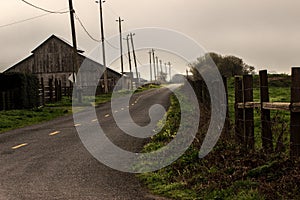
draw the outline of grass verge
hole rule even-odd
[[[52,103],[48,103],[43,107],[36,108],[32,109],[12,110],[4,111],[0,111],[0,133],[19,128],[51,120],[61,116],[67,115],[72,113],[72,103],[71,99],[67,97],[63,97],[61,101]],[[110,102],[112,94],[108,93],[109,94],[102,94],[95,97],[95,102],[96,106],[106,102]],[[160,87],[156,85],[149,85],[147,86],[138,88],[134,93],[142,92],[146,90]],[[121,96],[130,93],[124,90],[117,93]],[[84,101],[87,102],[89,101]]]
[[[274,140],[274,146],[278,149],[284,150],[284,146],[289,146],[289,131],[288,127],[290,126],[290,111],[277,111],[271,110],[271,119],[272,129]],[[290,102],[290,91],[291,81],[289,76],[284,74],[278,74],[280,75],[273,74],[275,75],[269,75],[269,90],[270,102]],[[261,128],[261,119],[260,109],[256,109],[254,112],[254,117],[255,145],[256,149],[262,149]],[[231,124],[234,124],[234,107],[235,99],[234,78],[228,78],[228,101]],[[259,76],[254,75],[253,80],[253,98],[255,102],[260,102]]]
[[[51,120],[56,118],[67,114],[70,113],[71,107],[69,106],[63,106],[55,107],[52,105],[49,107],[45,107],[30,109],[16,110],[0,111],[0,118],[1,122],[0,127],[0,133],[19,128]]]
[[[171,165],[157,171],[138,175],[139,179],[149,188],[152,193],[174,199],[248,199],[258,200],[263,199],[300,199],[300,168],[299,161],[290,159],[285,153],[279,153],[267,154],[258,151],[254,152],[246,153],[230,139],[226,140],[221,138],[211,153],[203,159],[198,159],[198,153],[207,129],[208,119],[202,118],[200,121],[200,128],[196,139],[187,151],[176,161]],[[158,149],[166,145],[174,136],[178,128],[178,116],[180,120],[180,108],[178,102],[173,95],[171,98],[171,106],[168,111],[164,128],[156,135],[152,139],[144,148],[144,152],[150,152]],[[209,116],[209,111],[201,110],[201,116]]]

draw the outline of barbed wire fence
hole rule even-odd
[[[274,102],[270,101],[268,80],[269,82],[268,74],[266,70],[259,71],[259,76],[247,75],[234,77],[234,86],[228,85],[226,77],[222,79],[226,90],[227,101],[227,115],[222,135],[222,139],[233,138],[236,144],[241,146],[246,152],[257,150],[269,153],[278,152],[289,153],[291,158],[300,156],[300,73],[300,68],[292,68],[291,83],[283,89],[290,90],[290,95],[278,102]],[[199,101],[200,106],[210,109],[210,96],[204,80],[190,80],[190,83],[194,89]],[[278,85],[276,82],[274,85]]]

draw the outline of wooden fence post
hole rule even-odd
[[[7,93],[7,109],[10,110],[12,109],[12,90],[8,90]]]
[[[66,84],[63,88],[64,93],[62,94],[65,96],[67,96],[67,87]]]
[[[45,79],[41,78],[41,86],[42,92],[41,105],[45,105],[45,93],[44,80]]]
[[[72,99],[73,91],[73,84],[70,80],[69,82],[68,93],[69,98]]]
[[[272,151],[273,149],[273,139],[272,135],[271,126],[270,110],[264,109],[263,107],[263,103],[265,102],[269,102],[269,94],[268,81],[268,77],[267,70],[261,70],[263,71],[259,71],[260,81],[260,93],[261,113],[261,130],[262,136],[261,134],[262,140],[262,146],[265,151]]]
[[[6,107],[5,110],[9,110],[10,109],[9,105],[10,107],[9,96],[9,91],[8,89],[5,93],[5,103]]]
[[[242,82],[241,77],[237,76],[235,78],[235,139],[238,144],[242,144],[244,143],[243,126],[243,109],[238,108],[238,103],[244,102],[243,101],[243,97]]]
[[[293,112],[293,110],[291,110],[290,117],[290,153],[291,157],[299,157],[300,155],[300,136],[299,132],[300,128],[300,113],[298,112]],[[291,105],[293,105],[293,103],[299,103],[300,101],[300,68],[292,68],[292,77],[291,96]]]
[[[249,149],[254,149],[254,112],[253,114],[254,109],[252,108],[245,108],[244,111],[244,128],[245,136],[246,148]],[[244,96],[243,103],[249,102],[253,102],[253,79],[252,75],[244,75],[243,78],[243,86]]]
[[[3,102],[2,106],[2,110],[6,110],[6,92],[4,91],[0,94],[2,94],[2,102]]]
[[[49,79],[49,101],[52,102],[53,102],[53,79]]]
[[[210,96],[209,91],[206,84],[204,80],[201,80],[202,84],[203,92],[202,90],[203,101],[204,105],[208,108],[210,108],[210,102],[211,104],[210,100]]]
[[[224,129],[225,127],[224,134],[227,139],[228,138],[230,137],[230,122],[229,113],[228,98],[228,91],[227,78],[223,76],[224,77],[222,77],[225,90],[226,96],[226,114],[225,125]]]
[[[1,98],[0,99],[0,110],[4,110],[4,101],[3,96],[4,92],[2,91],[0,91]]]
[[[9,104],[10,102],[9,108],[10,110],[15,109],[15,106],[14,101],[15,97],[14,92],[15,94],[14,90],[9,90],[9,98],[8,96],[9,100]]]
[[[10,109],[9,106],[9,90],[5,91],[4,95],[5,93],[5,110],[9,110]]]
[[[54,80],[55,86],[54,90],[55,92],[55,101],[57,102],[59,100],[58,89],[58,81],[55,77],[55,82]]]
[[[58,82],[58,99],[59,101],[62,100],[62,83],[60,79]]]
[[[198,94],[199,90],[198,92],[199,84],[198,86],[199,82],[197,80],[193,81],[189,79],[190,80],[188,80],[196,95],[197,99],[199,99],[199,92]]]
[[[197,83],[198,88],[199,92],[198,90],[199,95],[199,99],[200,103],[203,103],[203,84],[202,80],[198,80]]]

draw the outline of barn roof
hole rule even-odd
[[[31,54],[31,55],[18,62],[11,67],[8,68],[3,71],[3,73],[9,72],[11,70],[15,69],[17,66],[30,59],[33,59],[33,54]]]
[[[73,47],[68,41],[61,37],[57,36],[53,34],[54,35],[52,35],[38,46],[33,50],[30,52],[33,53],[38,49],[40,48],[49,41],[54,38],[55,39],[57,39],[64,43],[71,48],[73,48]],[[82,53],[85,51],[81,50],[78,49],[77,51],[80,53]]]
[[[4,71],[4,73],[14,69],[15,68],[22,63],[28,60],[29,59],[34,59],[34,52],[38,49],[42,47],[43,45],[49,41],[54,38],[57,39],[67,45],[71,48],[73,48],[73,47],[68,41],[61,37],[57,36],[53,34],[39,45],[33,50],[31,52],[32,54],[24,59],[15,64],[11,67],[10,67]],[[85,52],[82,50],[78,50],[78,55],[82,57],[100,65],[102,65],[101,64],[92,59],[87,57],[81,54]],[[121,75],[120,73],[108,67],[107,66],[107,70],[117,74]]]

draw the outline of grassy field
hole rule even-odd
[[[213,153],[203,159],[198,159],[198,153],[200,149],[202,134],[198,133],[197,138],[183,156],[182,156],[171,165],[157,171],[138,175],[141,181],[155,194],[174,199],[251,199],[263,199],[259,194],[257,188],[252,186],[258,184],[249,180],[242,180],[230,186],[223,178],[225,169],[220,170],[224,164],[223,162],[218,162],[220,158],[214,158],[223,148],[223,144],[219,144]],[[144,147],[144,152],[150,152],[158,149],[166,145],[176,134],[179,125],[176,121],[180,120],[180,107],[176,98],[172,95],[171,100],[171,106],[168,111],[165,126],[159,133],[152,138],[151,142]],[[220,164],[215,164],[216,162]]]
[[[299,187],[300,183],[300,168],[299,161],[295,160],[291,160],[286,152],[280,153],[271,153],[267,154],[261,151],[260,130],[260,119],[259,110],[255,110],[255,119],[256,151],[245,153],[241,147],[235,144],[233,140],[224,140],[220,139],[211,153],[203,159],[198,159],[198,154],[203,136],[207,131],[200,129],[196,139],[184,155],[171,165],[157,171],[138,175],[140,179],[153,193],[175,199],[237,199],[252,199],[256,200],[265,199],[300,199],[300,193]],[[162,131],[152,138],[151,142],[145,146],[144,151],[150,152],[164,146],[173,138],[176,133],[178,125],[174,120],[174,116],[180,115],[180,109],[177,101],[172,97],[171,102],[171,106],[168,112],[166,124]],[[271,101],[289,102],[290,96],[289,77],[285,76],[283,80],[281,77],[270,80],[270,97]],[[288,137],[288,128],[283,130],[282,127],[289,124],[289,112],[272,112],[274,142],[279,132],[284,131],[285,137]],[[234,79],[229,79],[228,83],[229,87],[229,101],[230,115],[233,122],[234,120]],[[257,81],[257,77],[255,77],[254,94],[255,101],[259,101],[259,93]],[[200,122],[200,127],[205,127],[205,122]]]
[[[16,110],[0,111],[0,133],[19,128],[51,120],[58,117],[72,113],[71,112],[71,101],[67,98],[62,98],[64,99],[60,102],[55,103],[51,104],[48,104],[44,107],[37,108],[31,109]]]
[[[290,102],[290,86],[291,84],[289,76],[282,74],[284,75],[269,75],[269,90],[270,102]],[[274,139],[274,146],[276,146],[277,138],[283,134],[282,141],[287,147],[289,140],[289,127],[290,113],[287,111],[275,111],[271,110],[271,118],[272,128]],[[228,81],[228,97],[229,109],[231,124],[234,124],[234,99],[235,95],[234,88],[234,78],[230,78]],[[254,112],[255,134],[255,140],[256,148],[259,149],[262,147],[261,130],[260,110],[256,109]],[[254,101],[256,102],[260,102],[259,77],[254,75],[253,93]]]
[[[48,103],[42,107],[31,109],[16,110],[0,111],[0,133],[2,133],[10,130],[19,128],[31,125],[40,123],[54,119],[61,116],[67,115],[72,113],[72,103],[71,99],[67,97],[63,97],[61,101],[53,103]],[[97,106],[103,103],[110,101],[113,94],[110,93],[106,94],[102,94],[95,97],[95,105]],[[161,87],[156,85],[150,85],[145,87],[141,87],[136,90],[135,93],[144,91],[148,89]],[[128,89],[123,91],[118,92],[119,96],[125,95],[129,93]],[[84,100],[84,102],[90,102],[85,100]],[[80,107],[77,108],[80,110]]]
[[[40,123],[54,119],[61,116],[68,115],[72,113],[72,102],[71,98],[67,97],[63,97],[61,101],[53,103],[47,103],[45,106],[37,108],[29,109],[16,110],[0,111],[0,133],[19,128],[31,125]],[[104,94],[99,96],[96,96],[95,101],[96,106],[111,100],[111,94]],[[80,107],[77,108],[80,110]]]

